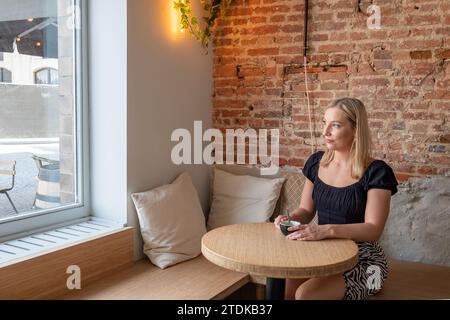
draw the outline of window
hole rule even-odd
[[[83,89],[85,69],[83,62],[85,31],[84,25],[85,17],[84,0],[61,1],[57,0],[16,0],[7,2],[0,17],[0,52],[3,56],[2,64],[15,76],[14,83],[8,86],[0,86],[0,95],[2,99],[0,111],[0,241],[16,236],[20,233],[34,232],[52,225],[64,223],[89,216],[88,196],[87,153],[87,114]],[[11,80],[11,75],[2,70],[2,80]],[[35,86],[34,84],[49,84],[52,86]]]
[[[0,68],[0,82],[3,83],[11,83],[12,81],[12,75],[11,71],[8,70],[4,68]]]
[[[44,68],[35,72],[35,78],[34,83],[36,84],[53,85],[57,85],[58,83],[58,70],[51,68]]]

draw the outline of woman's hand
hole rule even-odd
[[[296,231],[287,236],[288,239],[293,240],[300,240],[315,241],[324,239],[328,238],[329,233],[329,229],[327,225],[307,224],[289,228],[288,231]]]
[[[289,219],[288,218],[286,215],[279,215],[274,221],[274,223],[277,229],[280,229],[280,223]]]

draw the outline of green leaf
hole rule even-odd
[[[203,29],[200,27],[198,18],[192,15],[191,0],[179,1],[173,1],[173,8],[181,13],[181,19],[180,24],[183,29],[189,30],[189,34],[198,41],[200,42],[205,49],[209,46],[210,40],[212,33],[211,31],[217,18],[221,15],[225,15],[230,8],[233,0],[199,0],[203,7],[203,10],[208,14],[202,18],[203,24]]]

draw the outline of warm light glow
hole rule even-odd
[[[16,42],[20,42],[21,40],[21,38],[20,37],[16,37]]]
[[[32,22],[35,20],[32,18],[28,18],[27,20],[28,22]]]
[[[41,47],[42,43],[40,42],[36,42],[36,45],[37,47]]]
[[[181,15],[178,11],[173,8],[173,0],[169,0],[171,8],[170,13],[171,31],[174,38],[182,38],[184,37],[185,31],[181,26]]]

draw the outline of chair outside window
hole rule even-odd
[[[48,209],[55,208],[61,205],[60,192],[60,162],[57,160],[53,160],[36,155],[31,156],[35,161],[36,164],[39,171],[37,179],[38,184],[34,203],[33,205],[34,209]]]
[[[10,186],[6,187],[1,187],[0,185],[0,194],[4,194],[7,198],[12,207],[16,214],[18,214],[18,211],[15,206],[8,192],[13,190],[15,185],[15,179],[16,171],[15,169],[16,165],[16,161],[0,161],[0,175],[6,175],[11,176],[11,181]],[[8,170],[4,169],[1,168],[7,167],[12,168]]]

